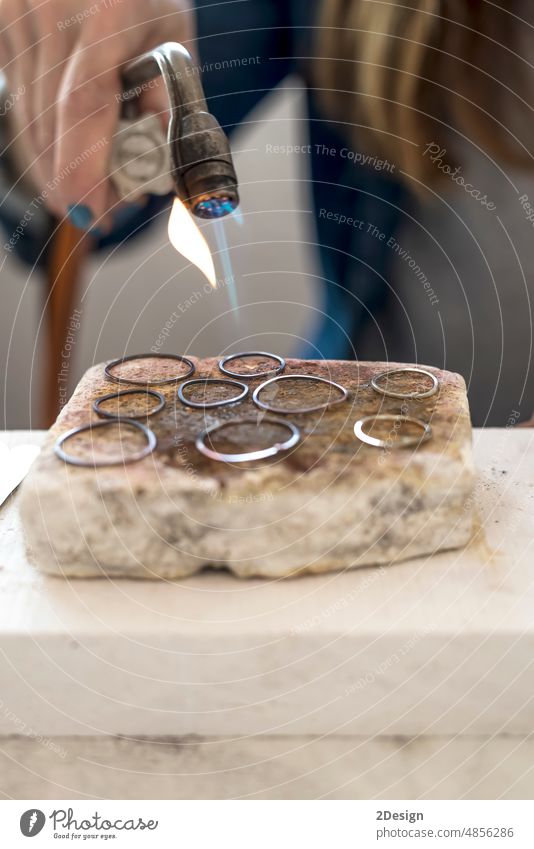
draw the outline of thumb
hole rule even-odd
[[[152,113],[157,115],[165,132],[167,130],[170,116],[169,111],[170,107],[168,94],[162,78],[158,77],[151,81],[150,84],[141,95],[140,100],[140,108],[142,113]]]

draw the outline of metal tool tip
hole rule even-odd
[[[212,196],[210,197],[201,199],[194,207],[192,211],[195,216],[206,219],[218,219],[234,212],[237,207],[237,199],[229,196]]]

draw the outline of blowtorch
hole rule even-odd
[[[234,211],[239,204],[238,185],[227,137],[217,120],[208,110],[198,70],[186,48],[179,43],[167,42],[131,61],[122,69],[122,115],[113,145],[110,173],[121,199],[134,200],[144,194],[167,194],[173,191],[194,216],[205,219],[218,219]],[[169,99],[170,115],[166,139],[159,117],[154,114],[140,115],[140,97],[158,77],[162,78]]]

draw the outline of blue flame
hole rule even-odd
[[[239,306],[234,274],[233,270],[226,236],[225,227],[223,220],[213,220],[213,227],[224,276],[224,281],[228,289],[230,302],[235,320],[238,321],[238,310]]]
[[[239,206],[238,205],[233,212],[232,216],[232,220],[236,222],[241,228],[245,220],[244,219],[243,214]]]

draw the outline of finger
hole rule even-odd
[[[22,63],[29,65],[31,58],[31,50],[32,42],[28,11],[25,0],[3,0],[0,7],[1,17],[1,25],[0,33],[4,48],[3,52],[9,60],[2,69],[13,86],[12,75],[17,64]]]
[[[38,30],[42,38],[37,49],[36,66],[32,89],[33,104],[32,109],[36,121],[35,130],[35,143],[40,160],[40,169],[46,182],[50,181],[53,175],[53,165],[56,111],[56,103],[63,73],[73,41],[73,36],[69,33],[60,32],[56,14],[53,10],[53,4],[41,2],[35,9]]]
[[[140,100],[140,109],[141,113],[152,113],[157,115],[161,122],[165,131],[167,129],[170,115],[169,110],[169,100],[166,88],[161,77],[152,80],[146,90],[141,93]]]
[[[58,102],[56,136],[54,155],[54,178],[57,183],[57,200],[61,205],[63,213],[68,212],[74,224],[84,229],[88,229],[100,220],[106,210],[108,167],[112,138],[118,121],[120,88],[119,69],[123,58],[118,47],[120,42],[114,39],[110,45],[106,40],[91,42],[91,34],[87,32],[88,41],[79,42],[68,62],[62,81]]]
[[[31,128],[33,117],[31,110],[31,71],[34,54],[34,48],[29,14],[25,2],[7,0],[2,6],[4,34],[12,60],[4,69],[10,91],[17,92],[17,99],[10,113],[10,120],[12,124],[13,136],[10,148],[14,154],[22,176],[36,168],[36,149],[32,139]]]
[[[14,58],[13,51],[10,44],[7,32],[7,27],[5,13],[5,0],[0,0],[0,19],[2,23],[0,26],[0,67],[6,76],[9,72],[9,66]]]

